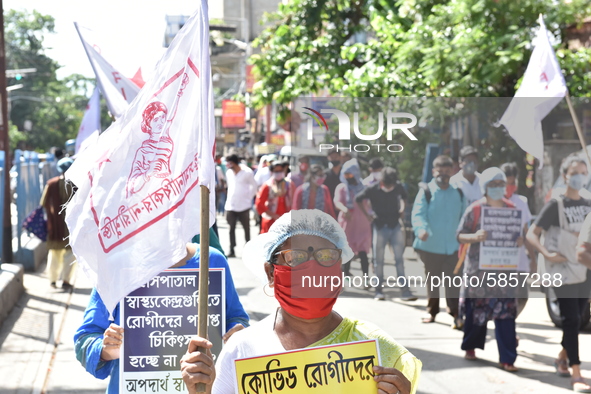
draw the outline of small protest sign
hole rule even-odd
[[[487,238],[482,243],[480,247],[480,255],[479,268],[485,270],[516,270],[519,262],[519,249],[517,241],[521,234],[523,228],[522,217],[522,211],[517,209],[505,208],[482,207],[481,224],[481,228],[487,232]]]
[[[294,394],[304,393],[325,394],[355,394],[362,393],[366,394],[377,393],[377,384],[374,380],[373,366],[380,364],[376,340],[363,341],[303,349],[271,355],[236,360],[237,385],[239,394],[259,394],[276,393],[284,391]]]
[[[186,392],[180,369],[180,360],[186,352],[190,338],[197,334],[199,269],[171,269],[163,272],[126,297],[120,304],[121,322],[125,332],[120,361],[120,393],[150,392],[167,393]],[[222,336],[225,331],[225,268],[211,268],[209,272],[209,287],[208,338],[213,344],[212,353],[215,360],[222,347]]]

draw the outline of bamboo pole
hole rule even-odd
[[[200,231],[200,260],[199,283],[198,306],[198,337],[207,338],[208,330],[208,306],[209,252],[209,199],[210,195],[209,190],[206,186],[200,185],[201,195],[200,202],[201,214],[200,218],[201,222]],[[201,393],[206,392],[206,386],[203,382],[196,385],[196,392]],[[205,353],[206,349],[202,348],[198,348],[199,352]]]
[[[583,135],[579,121],[571,101],[570,96],[568,90],[566,94],[566,99],[573,122],[576,130],[583,150],[588,161],[588,167],[591,168],[591,160],[587,148],[585,140],[585,136]]]

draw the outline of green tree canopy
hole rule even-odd
[[[568,3],[549,0],[400,0],[396,2],[385,0],[294,0],[279,6],[278,12],[267,16],[270,25],[255,42],[262,52],[252,58],[259,80],[253,95],[254,104],[260,106],[271,102],[288,103],[295,97],[321,92],[337,96],[360,97],[416,96],[473,97],[513,96],[519,79],[525,70],[531,51],[531,43],[538,25],[538,14],[545,14],[547,27],[557,38],[558,56],[571,92],[575,95],[591,95],[588,74],[591,70],[591,49],[568,50],[564,41],[565,29],[572,24],[581,23],[585,16],[591,15],[591,3],[587,0],[573,0]]]
[[[341,97],[512,97],[526,68],[532,49],[531,43],[537,31],[539,14],[544,15],[546,25],[556,38],[557,55],[572,96],[591,96],[591,48],[568,50],[565,37],[566,27],[582,23],[584,17],[591,15],[591,2],[584,0],[560,1],[550,0],[293,0],[280,4],[277,12],[266,16],[269,26],[255,42],[261,52],[251,58],[258,78],[252,97],[253,106],[259,107],[274,101],[285,105],[300,96],[308,96],[313,93]],[[483,166],[498,165],[505,161],[518,161],[525,176],[524,152],[506,135],[503,129],[490,127],[488,139],[480,141]],[[425,142],[439,138],[429,133],[421,138],[423,143],[411,146],[404,156],[382,155],[385,161],[397,166],[403,179],[413,186],[420,178]],[[430,124],[438,128],[435,122],[445,122],[445,116],[441,116]]]
[[[24,84],[23,88],[10,92],[8,97],[10,102],[10,120],[17,129],[11,128],[11,135],[15,139],[10,143],[13,147],[19,142],[23,142],[29,149],[46,150],[53,146],[64,146],[65,141],[76,136],[87,100],[88,79],[80,75],[73,75],[61,80],[57,80],[56,73],[60,65],[45,54],[44,37],[54,32],[54,20],[51,16],[43,15],[36,11],[31,12],[10,10],[5,14],[5,32],[7,69],[16,69],[35,68],[37,72],[24,75],[20,82],[10,77],[7,85]]]

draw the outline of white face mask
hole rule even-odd
[[[373,176],[376,181],[381,181],[382,179],[382,173],[380,172],[374,172]]]
[[[280,181],[284,179],[285,178],[285,174],[282,172],[275,172],[274,171],[273,176],[276,181]]]
[[[587,175],[583,174],[574,174],[569,177],[567,181],[568,186],[577,191],[583,188],[586,182]]]

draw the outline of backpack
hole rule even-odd
[[[429,204],[432,198],[432,194],[426,182],[420,182],[419,184],[419,188],[423,190],[424,192],[427,203]],[[463,202],[464,198],[464,194],[462,190],[461,189],[456,187],[456,189],[458,192],[460,196],[461,201]]]

